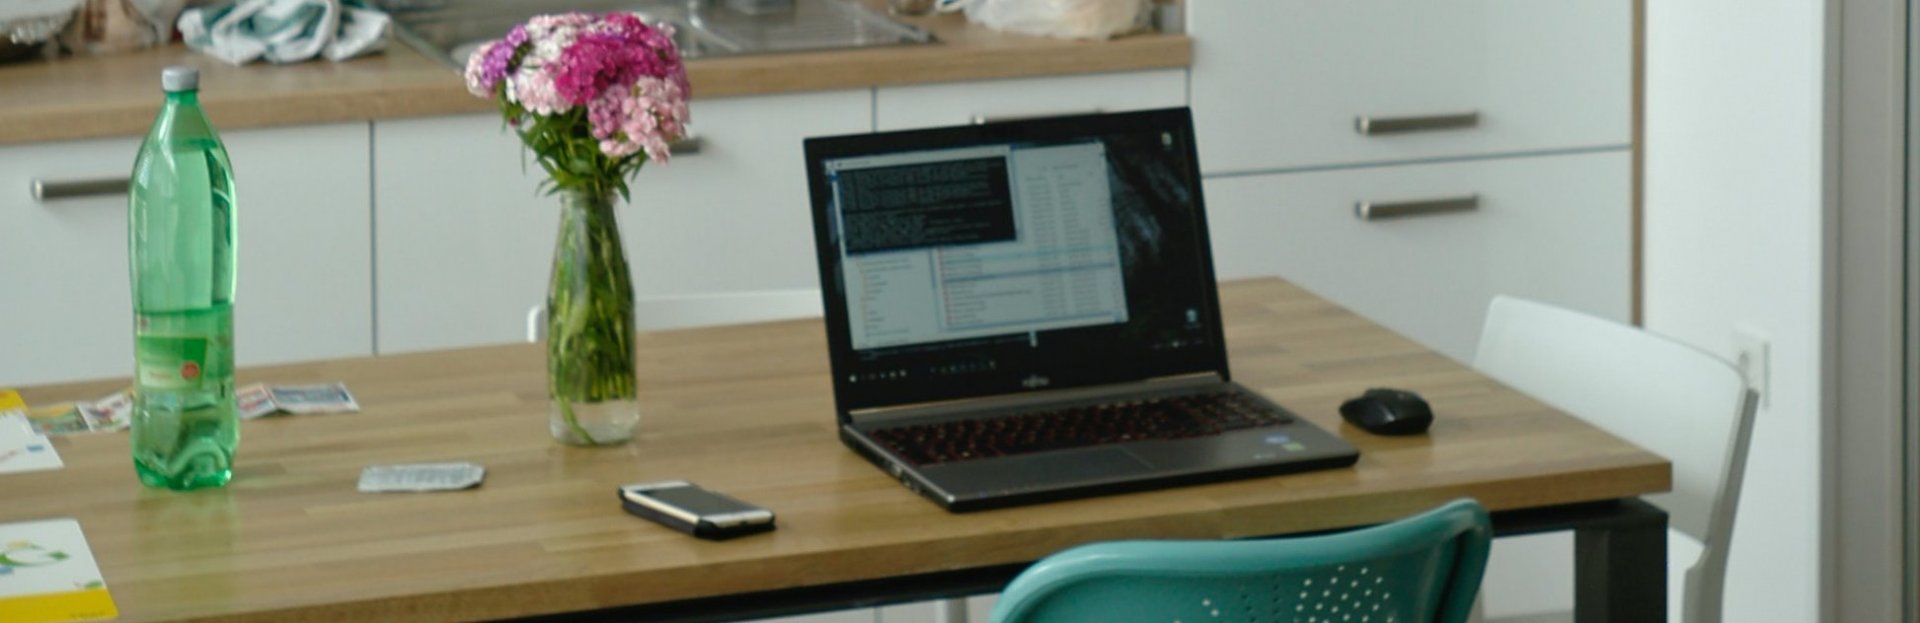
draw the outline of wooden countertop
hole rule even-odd
[[[467,113],[491,110],[489,103],[468,95],[457,73],[396,40],[384,54],[340,63],[318,61],[282,66],[260,63],[236,68],[178,46],[122,55],[73,58],[0,67],[0,144],[145,134],[159,107],[159,69],[176,63],[197,66],[203,71],[202,103],[222,129]],[[707,98],[893,85],[1183,67],[1191,63],[1191,41],[1187,36],[1148,33],[1103,41],[1073,41],[1010,35],[972,26],[956,13],[904,20],[933,31],[940,43],[931,45],[695,59],[688,64],[695,98]]]
[[[913,494],[840,445],[836,437],[823,331],[818,319],[647,334],[640,338],[643,419],[634,444],[590,450],[558,446],[548,438],[542,349],[520,345],[245,369],[241,382],[347,382],[365,411],[244,422],[236,479],[229,488],[183,494],[144,489],[130,469],[126,436],[105,434],[55,438],[63,470],[0,476],[0,523],[54,517],[79,519],[125,622],[206,619],[277,622],[490,619],[879,578],[1027,561],[1081,542],[1122,538],[1219,538],[1321,530],[1385,521],[1464,495],[1500,510],[1637,496],[1669,489],[1668,462],[1503,386],[1459,364],[1286,282],[1271,279],[1227,284],[1221,298],[1235,377],[1355,444],[1363,453],[1356,467],[952,516]],[[773,509],[780,517],[776,532],[719,543],[695,540],[622,513],[613,493],[623,483],[684,478]],[[1427,436],[1380,438],[1341,424],[1339,401],[1379,384],[1423,393],[1441,415]],[[488,480],[477,490],[429,494],[360,494],[354,484],[367,464],[460,460],[485,464]],[[97,396],[125,384],[123,380],[24,389],[33,403]]]

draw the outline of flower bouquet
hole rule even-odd
[[[551,431],[560,442],[582,445],[625,443],[638,419],[634,366],[632,282],[614,214],[615,195],[630,202],[628,181],[647,161],[668,161],[671,142],[687,135],[689,84],[670,25],[650,25],[634,14],[567,14],[536,17],[476,49],[468,59],[465,78],[471,93],[492,100],[548,176],[542,187],[561,196],[563,211],[546,306]]]

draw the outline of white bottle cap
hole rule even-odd
[[[199,72],[197,68],[185,66],[169,66],[162,71],[162,85],[165,92],[198,91]]]

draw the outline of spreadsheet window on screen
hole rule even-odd
[[[1105,146],[1100,140],[1050,145],[995,145],[845,158],[824,163],[833,194],[852,346],[859,350],[1128,322],[1128,308],[1119,237],[1115,223]]]

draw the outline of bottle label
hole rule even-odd
[[[138,385],[144,388],[179,391],[200,389],[206,376],[208,364],[209,340],[203,337],[153,336],[139,336],[136,340],[136,356],[138,371]]]

